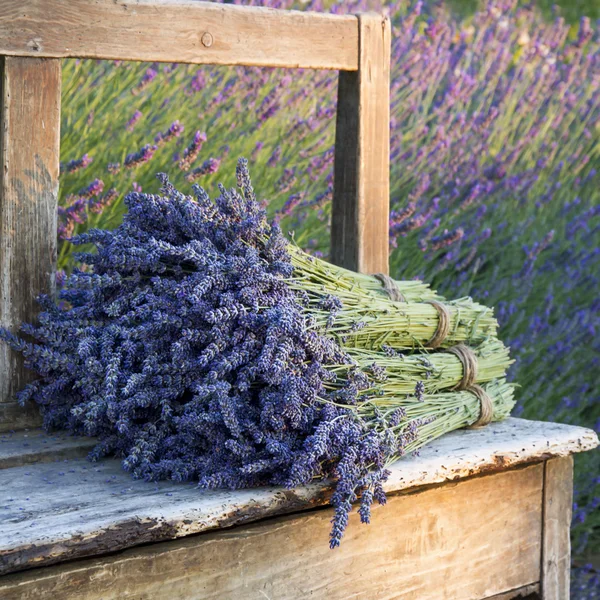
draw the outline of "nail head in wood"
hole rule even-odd
[[[206,32],[202,35],[201,40],[202,44],[207,48],[212,46],[213,44],[213,37],[210,32]]]

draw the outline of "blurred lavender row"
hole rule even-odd
[[[386,10],[393,22],[390,253],[392,275],[398,278],[424,278],[450,297],[470,295],[497,308],[503,337],[517,361],[509,375],[521,384],[517,414],[529,418],[556,420],[600,429],[600,393],[595,385],[600,361],[600,301],[597,296],[600,268],[600,40],[597,27],[584,17],[577,26],[569,26],[559,17],[548,23],[534,10],[511,1],[490,2],[469,20],[455,20],[440,3],[358,1],[342,2],[274,0],[251,4],[338,12]],[[69,270],[72,263],[68,236],[94,226],[117,226],[123,213],[122,197],[133,188],[156,191],[155,172],[166,171],[175,185],[186,190],[197,179],[209,187],[220,179],[221,170],[232,172],[238,156],[247,156],[261,189],[256,192],[301,246],[326,256],[328,251],[337,76],[336,72],[80,61],[68,61],[64,66],[60,232],[60,267]],[[600,452],[577,457],[573,537],[575,554],[600,549]]]

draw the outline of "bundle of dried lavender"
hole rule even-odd
[[[422,302],[398,302],[365,287],[331,289],[320,280],[335,272],[336,267],[310,261],[302,272],[278,226],[269,224],[254,195],[245,160],[237,168],[239,191],[222,188],[214,201],[198,186],[194,198],[179,193],[163,177],[162,195],[131,193],[126,200],[129,211],[116,231],[94,230],[75,239],[74,244],[93,244],[97,251],[79,256],[90,268],[70,274],[59,296],[60,305],[45,297],[38,326],[23,325],[23,332],[37,340],[33,344],[1,329],[0,336],[25,355],[27,364],[41,376],[20,394],[21,402],[31,398],[41,405],[46,425],[100,438],[91,458],[112,454],[122,457],[124,468],[145,479],[198,480],[201,487],[244,487],[268,484],[294,486],[327,476],[335,481],[332,547],[339,545],[353,502],[361,495],[360,518],[368,523],[372,500],[385,501],[382,485],[390,462],[450,430],[507,416],[512,405],[513,387],[500,379],[510,363],[506,347],[490,337],[496,323],[482,308],[465,302],[448,304],[450,310]],[[402,356],[397,348],[436,347],[470,339],[480,343],[473,351],[463,346]],[[408,293],[431,294],[423,284],[399,285]],[[444,337],[438,331],[445,318]]]

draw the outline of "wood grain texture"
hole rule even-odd
[[[88,600],[134,598],[138,600],[202,599],[207,600],[321,599],[336,600],[367,598],[407,600],[478,600],[534,582],[539,578],[543,468],[541,464],[390,498],[386,507],[375,507],[371,525],[361,525],[354,512],[340,549],[331,552],[327,543],[332,509],[327,509],[273,519],[257,524],[145,547],[105,559],[89,560],[0,578],[0,596],[5,600],[49,598]]]
[[[543,534],[541,587],[543,600],[568,600],[570,589],[570,528],[572,516],[573,488],[573,456],[549,459],[545,464],[545,476],[543,504]]]
[[[38,430],[27,430],[17,432],[0,434],[0,470],[13,468],[26,465],[37,464],[73,458],[84,458],[97,443],[95,439],[70,436],[62,432],[50,435]]]
[[[540,600],[539,592],[540,588],[539,583],[535,583],[525,586],[484,599],[487,600]]]
[[[334,193],[332,210],[331,257],[334,263],[360,272],[371,273],[388,273],[389,239],[389,129],[390,109],[389,105],[391,28],[389,20],[381,15],[361,14],[359,18],[359,70],[355,72],[341,72],[339,79],[335,150],[334,181]]]
[[[18,430],[23,430],[28,428],[41,426],[42,421],[38,406],[33,403],[29,403],[24,407],[15,402],[0,402],[0,433]],[[2,351],[0,348],[0,357],[2,356]],[[0,358],[0,364],[4,359]]]
[[[76,57],[206,64],[222,64],[355,70],[358,65],[358,34],[356,17],[218,4],[187,0],[0,0],[0,54],[64,58]]]
[[[3,525],[0,540],[0,574],[92,555],[99,555],[141,544],[172,539],[320,506],[328,503],[331,491],[328,483],[322,482],[291,490],[275,487],[233,491],[225,490],[203,491],[192,485],[163,482],[157,484],[134,480],[123,471],[118,460],[106,460],[92,464],[81,458],[0,470],[0,519]],[[459,480],[474,475],[497,472],[554,456],[560,456],[594,447],[598,443],[595,433],[586,429],[557,424],[510,419],[502,423],[494,423],[485,428],[450,433],[422,449],[420,456],[404,458],[390,467],[391,473],[385,485],[387,491],[393,493]],[[0,457],[14,462],[19,445],[29,443],[22,449],[30,455],[41,451],[41,446],[58,449],[70,440],[47,440],[42,436],[15,433],[0,443]]]
[[[0,325],[16,332],[23,321],[32,322],[39,310],[35,298],[42,293],[53,293],[56,256],[56,226],[59,162],[61,65],[59,60],[49,59],[4,57],[2,64],[2,79],[0,127]],[[21,356],[11,351],[3,342],[0,346],[0,402],[14,402],[14,396],[33,376],[24,368]],[[0,431],[12,429],[23,421],[10,419],[0,422]]]

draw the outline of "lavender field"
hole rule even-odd
[[[501,325],[500,337],[511,347],[515,362],[509,376],[519,384],[517,416],[588,426],[600,432],[600,300],[598,296],[600,264],[600,34],[587,17],[572,27],[559,18],[550,22],[539,13],[510,1],[493,2],[461,22],[434,3],[354,1],[337,4],[319,1],[266,0],[254,3],[284,8],[346,12],[373,9],[388,11],[394,26],[392,66],[392,150],[390,240],[391,274],[398,279],[423,278],[448,297],[470,296],[495,308]],[[229,186],[238,156],[248,157],[257,193],[302,247],[326,257],[328,251],[337,76],[335,72],[81,61],[65,61],[63,69],[62,143],[59,224],[59,267],[69,272],[74,262],[68,236],[95,227],[117,226],[124,212],[123,197],[130,190],[158,191],[157,172],[166,172],[178,189],[190,189],[194,181],[210,189],[220,181]],[[600,452],[577,456],[573,536],[575,558],[600,552]],[[578,598],[600,598],[597,577],[578,570],[573,586]]]

